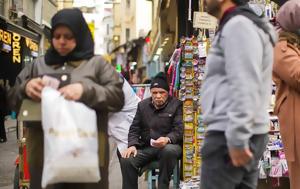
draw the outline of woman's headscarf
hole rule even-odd
[[[296,33],[300,35],[300,0],[288,0],[279,10],[276,19],[280,26],[284,31]]]
[[[80,10],[76,8],[71,9],[64,9],[59,11],[52,17],[51,24],[52,27],[51,32],[51,47],[47,51],[45,56],[45,60],[46,64],[51,65],[57,65],[62,64],[67,61],[75,61],[89,59],[94,55],[94,44],[92,36],[87,24]],[[76,42],[76,46],[72,52],[65,56],[61,56],[54,48],[52,43],[53,33],[57,26],[61,25],[67,26],[72,32],[75,38]]]

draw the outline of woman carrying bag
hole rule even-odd
[[[46,84],[42,77],[44,75],[56,76],[63,75],[68,77],[62,78],[61,83],[63,83],[58,90],[66,99],[81,102],[96,111],[98,132],[100,168],[101,180],[97,183],[62,183],[50,185],[45,189],[97,189],[101,188],[108,189],[108,164],[109,160],[107,128],[108,112],[115,112],[120,111],[124,103],[124,96],[122,90],[122,80],[114,70],[112,66],[105,62],[103,58],[94,55],[94,44],[91,33],[83,16],[79,9],[64,9],[57,12],[52,18],[51,23],[52,27],[51,32],[51,46],[44,56],[37,58],[33,63],[26,66],[17,77],[15,86],[9,91],[10,101],[10,105],[15,111],[19,110],[23,99],[30,99],[36,101],[40,101],[41,97],[41,92]],[[30,173],[30,189],[41,189],[41,179],[43,167],[43,133],[41,123],[32,125],[28,124],[26,136],[28,158]]]

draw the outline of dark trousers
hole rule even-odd
[[[167,144],[164,148],[160,149],[152,147],[148,147],[138,150],[136,157],[124,158],[120,158],[120,162],[122,175],[123,179],[123,189],[138,189],[138,175],[139,169],[154,160],[159,160],[159,170],[158,189],[169,189],[169,184],[173,170],[176,164],[182,153],[182,149],[180,145]]]
[[[242,167],[235,167],[232,165],[227,146],[225,137],[224,132],[213,132],[211,131],[207,133],[204,142],[204,144],[201,150],[202,157],[201,178],[201,189],[257,189],[258,176],[259,172],[258,168],[258,164],[259,160],[262,156],[268,142],[268,134],[255,135],[250,138],[249,145],[254,157],[248,164]]]
[[[7,139],[6,134],[5,127],[4,123],[5,125],[5,117],[4,113],[0,112],[0,141],[5,142]]]

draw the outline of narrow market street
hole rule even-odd
[[[0,0],[0,189],[187,189],[234,189],[238,188],[261,189],[300,189],[300,118],[296,116],[300,113],[300,0]]]

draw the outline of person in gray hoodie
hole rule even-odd
[[[201,100],[204,123],[208,126],[203,146],[201,150],[202,159],[201,176],[201,189],[235,189],[239,188],[255,189],[257,185],[258,173],[258,162],[264,151],[268,141],[269,121],[269,116],[267,110],[271,94],[272,80],[273,46],[276,41],[276,37],[274,29],[267,19],[260,17],[254,13],[248,5],[246,0],[205,0],[208,13],[216,17],[219,21],[219,26],[207,58],[207,65],[205,77],[202,89],[202,100]]]

